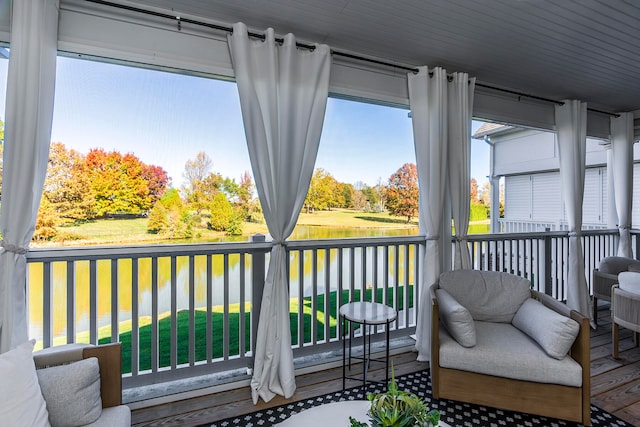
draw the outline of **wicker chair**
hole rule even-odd
[[[612,286],[612,354],[614,358],[618,358],[619,327],[621,326],[634,331],[634,344],[638,347],[638,338],[640,331],[640,273],[636,272],[622,272],[619,276],[619,284]]]
[[[612,286],[618,283],[618,274],[622,272],[631,270],[640,271],[640,261],[630,258],[611,256],[600,260],[599,268],[593,270],[593,278],[592,282],[593,288],[593,319],[597,326],[597,301],[600,299],[611,302]]]

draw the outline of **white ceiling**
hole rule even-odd
[[[257,32],[271,26],[280,36],[292,31],[300,41],[327,43],[334,49],[359,53],[409,65],[443,66],[449,71],[465,71],[481,82],[553,99],[580,99],[588,102],[589,107],[614,112],[640,110],[640,1],[633,0],[321,0],[134,0],[126,2],[141,7],[158,7],[182,14],[226,23],[243,22]]]

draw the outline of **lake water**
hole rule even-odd
[[[289,240],[313,240],[317,239],[412,235],[418,233],[418,228],[334,228],[298,226]],[[56,338],[66,334],[67,320],[67,279],[66,262],[52,263],[52,281],[53,333]],[[42,264],[32,263],[29,267],[29,312],[31,337],[42,339],[42,309],[43,269]],[[90,274],[88,261],[82,261],[75,264],[76,302],[75,307],[76,331],[81,332],[89,329],[89,284]],[[111,325],[111,264],[109,260],[97,261],[97,279],[98,287],[97,306],[99,327]],[[314,268],[312,256],[304,256],[302,276],[299,270],[299,251],[293,251],[290,260],[290,295],[295,298],[301,291],[306,296],[311,294]],[[152,313],[152,271],[150,259],[140,259],[138,263],[138,310],[141,323]],[[131,260],[121,260],[118,264],[118,303],[119,321],[131,320],[132,299]],[[230,285],[228,299],[231,304],[239,303],[241,274],[246,274],[247,289],[245,293],[249,302],[251,293],[250,286],[251,257],[245,257],[245,270],[240,272],[240,255],[230,255],[228,271]],[[335,291],[338,280],[338,250],[329,251],[329,271],[325,271],[327,251],[317,251],[316,270],[319,293],[324,293],[327,274],[330,284],[330,289]],[[171,263],[169,258],[159,258],[158,263],[158,313],[165,313],[171,310]],[[189,257],[178,257],[176,261],[177,287],[176,292],[178,310],[189,308]],[[206,306],[207,290],[206,256],[194,258],[194,299],[196,308]],[[214,255],[212,259],[213,305],[222,305],[225,299],[224,290],[224,264],[222,255]],[[346,284],[351,276],[362,282],[361,261],[355,261],[352,273],[345,257],[341,273]],[[397,254],[390,254],[399,258],[397,276],[404,281],[404,248]],[[376,273],[380,284],[383,279],[382,262]],[[371,267],[373,254],[371,249],[367,254],[367,266]],[[367,272],[365,286],[373,280],[373,272]],[[413,272],[414,255],[411,249],[409,270]],[[246,237],[225,239],[229,241],[245,241]],[[355,249],[355,260],[360,260],[360,249]],[[396,275],[391,264],[388,275]],[[409,280],[412,284],[416,280],[411,273]],[[363,283],[356,283],[357,288]]]

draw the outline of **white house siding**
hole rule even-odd
[[[585,184],[583,206],[583,224],[596,224],[606,227],[606,205],[604,199],[604,195],[606,192],[606,181],[602,178],[606,176],[606,168],[594,168],[585,170]]]
[[[558,171],[521,175],[514,175],[505,177],[505,209],[504,222],[506,232],[531,231],[539,231],[547,227],[554,229],[564,229],[566,225],[566,216],[561,191],[560,175]],[[607,200],[607,176],[605,167],[588,168],[585,172],[585,189],[583,207],[583,224],[585,228],[606,228]],[[640,182],[635,193],[640,201]]]
[[[514,176],[506,177],[505,182],[505,199],[504,204],[505,210],[504,215],[506,220],[518,220],[527,221],[531,220],[531,177],[527,175],[522,176]]]
[[[559,184],[559,176],[557,172],[550,172],[531,175],[532,206],[531,213],[531,218],[536,221],[549,222],[558,222],[563,216],[561,193]]]

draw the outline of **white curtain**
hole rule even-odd
[[[620,237],[617,255],[624,257],[633,258],[630,232],[631,224],[633,184],[633,113],[621,113],[619,117],[611,117],[611,139],[613,159],[612,165],[610,165],[613,169],[613,179],[615,199],[615,203],[618,219],[618,224]]]
[[[441,68],[433,69],[431,78],[427,67],[420,67],[418,74],[408,73],[408,83],[419,184],[419,221],[420,233],[427,236],[426,247],[424,251],[419,293],[420,297],[416,333],[416,346],[419,361],[429,361],[431,357],[431,306],[429,287],[436,282],[441,272],[441,265],[439,248],[440,242],[439,234],[443,223],[443,210],[447,171],[447,77],[446,70]]]
[[[28,339],[28,331],[26,307],[26,253],[34,231],[47,166],[53,111],[57,48],[58,18],[58,1],[48,0],[21,0],[13,2],[12,28],[7,83],[5,134],[3,165],[2,205],[0,211],[0,227],[3,239],[0,244],[0,353],[10,350]]]
[[[590,299],[584,271],[584,258],[581,237],[583,196],[584,190],[586,151],[586,103],[574,100],[566,100],[563,105],[556,105],[555,114],[560,165],[561,184],[569,229],[569,253],[567,287],[567,305],[571,308],[588,317],[592,316],[590,306]]]
[[[240,100],[250,159],[258,193],[268,228],[274,242],[264,288],[255,348],[253,377],[251,383],[253,401],[257,404],[259,396],[267,402],[277,394],[289,399],[296,389],[290,331],[286,240],[293,230],[307,193],[316,159],[326,107],[331,60],[330,49],[325,45],[316,45],[314,51],[298,50],[293,34],[286,35],[281,46],[276,43],[273,29],[266,30],[265,41],[250,41],[245,24],[237,23],[228,39]]]
[[[454,269],[471,269],[471,263],[467,239],[470,211],[470,156],[471,126],[475,78],[470,80],[467,73],[454,73],[448,85],[448,144],[449,148],[448,157],[448,170],[452,212],[455,230],[455,246]]]

